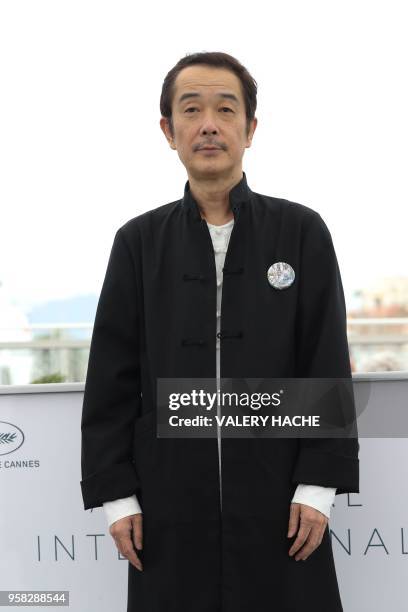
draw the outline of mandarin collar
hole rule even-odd
[[[252,192],[248,185],[245,172],[244,171],[241,180],[229,191],[229,203],[235,219],[240,211],[241,207],[248,203],[252,197]],[[183,209],[191,213],[193,218],[198,221],[202,220],[199,207],[191,192],[189,182],[187,179],[184,189],[184,195],[181,201]]]

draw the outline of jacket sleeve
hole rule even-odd
[[[330,232],[319,214],[315,210],[307,222],[302,240],[299,279],[299,291],[296,327],[296,378],[325,378],[350,379],[350,386],[352,394],[352,378],[347,338],[346,315],[346,307],[340,272]],[[294,483],[310,484],[336,488],[336,494],[351,492],[359,493],[359,445],[355,417],[354,397],[353,395],[354,422],[355,432],[352,437],[336,438],[299,438],[299,450],[292,477]]]
[[[138,317],[135,267],[123,232],[120,227],[115,235],[96,312],[91,342],[83,402],[81,425],[81,464],[82,476],[81,487],[85,510],[91,508],[102,506],[103,502],[130,496],[139,489],[139,481],[132,457],[133,423],[139,414],[141,403],[140,383]]]

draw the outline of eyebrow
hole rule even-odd
[[[201,97],[201,94],[194,92],[187,92],[189,93],[185,93],[178,99],[178,104],[180,104],[185,100],[190,98],[194,98]],[[239,105],[239,101],[236,95],[231,93],[218,93],[217,96],[220,97],[231,100],[233,102],[237,105]]]

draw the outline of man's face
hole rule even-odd
[[[160,124],[171,147],[176,150],[189,175],[197,179],[204,179],[211,176],[230,176],[232,171],[242,167],[242,159],[245,149],[250,146],[257,121],[256,117],[251,123],[249,134],[246,133],[246,116],[244,99],[241,90],[241,83],[238,77],[229,70],[200,65],[185,67],[176,78],[172,105],[173,135],[165,118],[161,117]],[[205,150],[201,148],[206,145],[216,146],[216,150]]]

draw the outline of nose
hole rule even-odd
[[[212,118],[211,116],[207,115],[203,121],[200,131],[201,135],[216,134],[219,132],[217,126],[215,122]]]

